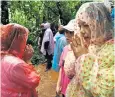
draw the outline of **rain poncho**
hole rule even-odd
[[[104,5],[103,3],[97,3],[93,2],[91,3],[86,3],[81,6],[77,13],[76,18],[76,22],[80,25],[85,24],[83,25],[88,25],[91,31],[91,38],[89,48],[88,46],[89,51],[88,53],[80,56],[74,64],[75,64],[75,75],[74,77],[68,86],[66,94],[66,97],[113,97],[114,95],[114,52],[114,47],[113,42],[114,44],[113,35],[113,30],[112,23],[111,19],[110,14],[107,9]]]
[[[59,62],[61,54],[63,50],[63,49],[67,44],[66,38],[64,34],[60,34],[55,37],[56,41],[56,45],[55,46],[53,60],[52,69],[58,72],[59,70]]]
[[[22,59],[25,50],[27,38],[28,38],[28,29],[20,25],[16,24],[6,24],[8,25],[4,25],[0,26],[0,36],[2,41],[1,44],[1,78],[2,76],[1,83],[1,93],[2,97],[38,97],[37,93],[35,89],[38,86],[40,78],[37,74],[35,70],[32,66],[28,64],[24,61]],[[32,56],[30,54],[30,53],[28,55]]]
[[[44,25],[44,29],[46,29],[45,34],[44,32],[43,42],[42,40],[41,52],[44,54],[42,55],[46,55],[46,51],[47,51],[48,55],[50,55],[54,53],[54,45],[53,34],[50,28],[50,23],[45,23]],[[48,49],[47,50],[45,50],[44,43],[49,41]]]

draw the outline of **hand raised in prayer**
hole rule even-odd
[[[28,44],[27,44],[24,52],[24,56],[23,57],[24,61],[26,61],[30,60],[33,55],[34,50],[32,46]]]
[[[86,47],[84,46],[82,37],[80,37],[76,34],[72,39],[72,42],[70,44],[76,58],[77,58],[83,54],[87,53],[88,51]]]

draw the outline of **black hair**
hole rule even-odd
[[[59,30],[59,32],[60,34],[64,34],[65,33],[65,29],[63,29]]]
[[[111,7],[112,8],[114,8],[113,4]]]

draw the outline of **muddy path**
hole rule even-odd
[[[45,72],[45,65],[43,64],[39,64],[41,65],[35,66],[37,71],[38,72],[39,72],[41,78],[39,86],[37,88],[38,93],[38,97],[55,97],[56,91],[55,93],[56,88],[56,84],[58,76],[58,73],[57,73],[52,70]]]

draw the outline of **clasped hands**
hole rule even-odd
[[[33,55],[34,51],[33,47],[31,45],[27,44],[25,48],[23,58],[25,61],[30,60]]]

